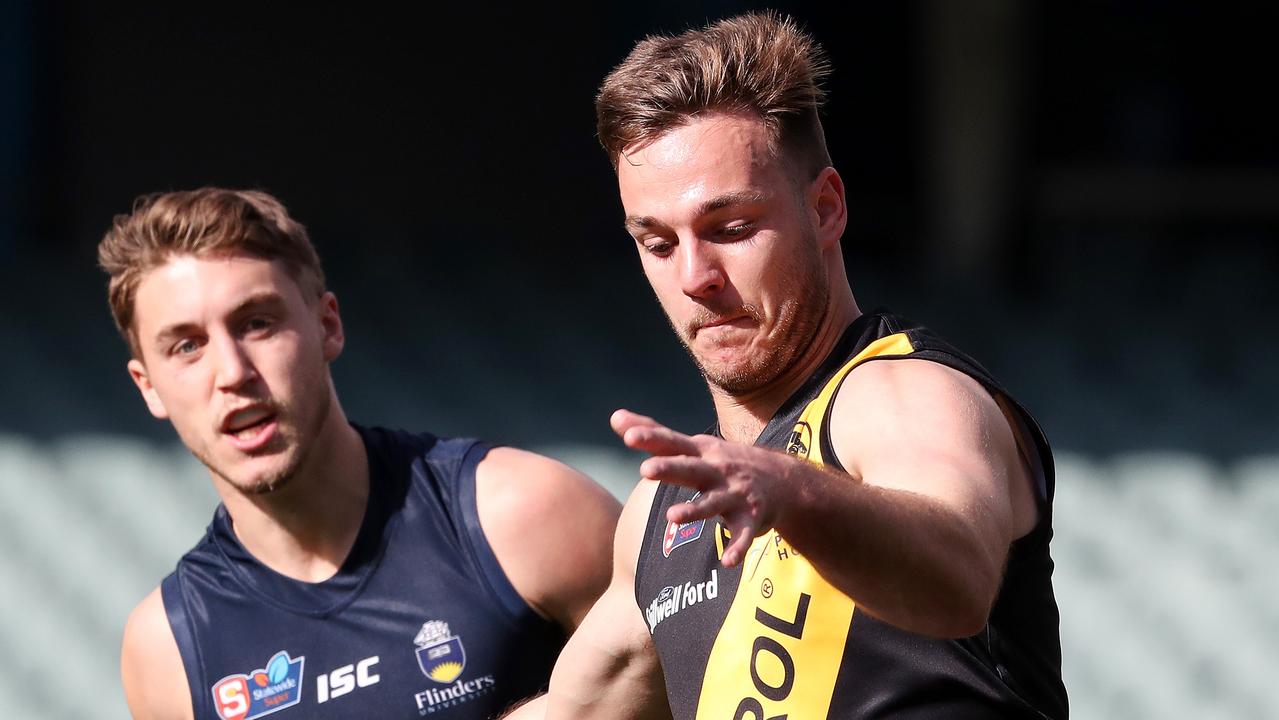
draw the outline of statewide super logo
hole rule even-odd
[[[430,679],[442,684],[451,683],[462,674],[466,662],[465,651],[460,638],[452,635],[447,624],[440,621],[429,621],[424,624],[413,642],[418,647],[417,658],[422,672]]]
[[[245,673],[228,675],[212,687],[213,700],[219,716],[224,720],[252,720],[295,705],[300,701],[303,681],[304,657],[291,658],[287,651],[282,650],[271,657],[264,668]]]
[[[691,522],[683,523],[668,522],[664,535],[662,548],[664,557],[669,557],[672,551],[676,548],[695,541],[700,538],[705,522],[705,518]],[[694,502],[701,492],[695,494],[687,502]]]

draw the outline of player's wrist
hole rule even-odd
[[[817,520],[829,510],[834,493],[831,484],[837,480],[824,467],[800,458],[777,452],[778,469],[773,501],[773,527],[784,537],[790,539],[801,538],[815,527],[822,524]]]

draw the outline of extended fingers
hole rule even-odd
[[[629,427],[621,434],[625,446],[659,456],[689,455],[694,456],[701,454],[696,442],[688,436],[661,425],[638,425]]]
[[[723,478],[716,468],[702,458],[691,455],[659,455],[647,459],[640,466],[641,476],[648,479],[677,484],[702,490]]]
[[[742,502],[741,498],[721,489],[703,493],[694,500],[674,505],[667,509],[667,519],[671,522],[682,523],[724,515],[738,509]]]
[[[741,563],[745,557],[758,531],[751,523],[741,523],[731,528],[733,540],[725,550],[721,559],[721,564],[727,568],[733,567]]]
[[[610,416],[610,425],[615,432],[620,436],[624,436],[626,431],[632,427],[648,426],[649,427],[659,427],[662,425],[652,418],[624,409],[618,409]]]

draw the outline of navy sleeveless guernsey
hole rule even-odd
[[[481,529],[476,508],[475,469],[490,448],[480,442],[357,427],[367,450],[370,478],[368,509],[349,556],[334,577],[320,583],[299,582],[276,573],[255,560],[237,540],[225,507],[219,506],[204,538],[161,584],[163,603],[181,654],[197,720],[251,720],[271,714],[272,720],[350,718],[463,720],[495,717],[513,702],[543,690],[565,637],[559,628],[530,609],[507,580]]]
[[[678,524],[665,521],[668,507],[692,499],[695,491],[664,483],[656,490],[637,568],[636,599],[661,660],[669,700],[675,720],[741,720],[879,718],[922,720],[974,720],[1014,718],[1065,720],[1068,702],[1061,678],[1058,612],[1051,581],[1053,562],[1049,553],[1053,472],[1049,444],[1027,411],[1008,395],[981,366],[922,327],[880,310],[855,320],[819,370],[774,415],[755,443],[843,470],[830,442],[831,404],[844,378],[862,363],[911,358],[941,363],[975,378],[994,396],[1006,399],[1029,446],[1024,448],[1037,480],[1038,524],[1011,546],[1000,591],[985,628],[974,637],[952,640],[928,638],[893,627],[862,611],[853,599],[832,586],[773,529],[756,538],[744,562],[729,570],[719,560],[731,538],[715,519]]]

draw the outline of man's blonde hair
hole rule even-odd
[[[760,118],[768,127],[776,150],[780,149],[799,171],[813,177],[831,163],[817,109],[825,100],[819,84],[831,71],[821,47],[790,18],[771,12],[740,15],[674,36],[652,36],[645,39],[605,78],[596,100],[598,137],[615,169],[625,148],[646,144],[702,115],[714,112],[749,115]]]
[[[319,258],[303,226],[291,218],[279,200],[264,192],[207,187],[195,190],[144,195],[137,198],[130,213],[117,215],[98,247],[99,265],[109,274],[108,299],[116,325],[136,357],[141,357],[134,319],[136,292],[144,274],[178,255],[213,256],[245,255],[265,260],[280,260],[308,298],[318,298],[324,293],[325,281]]]

